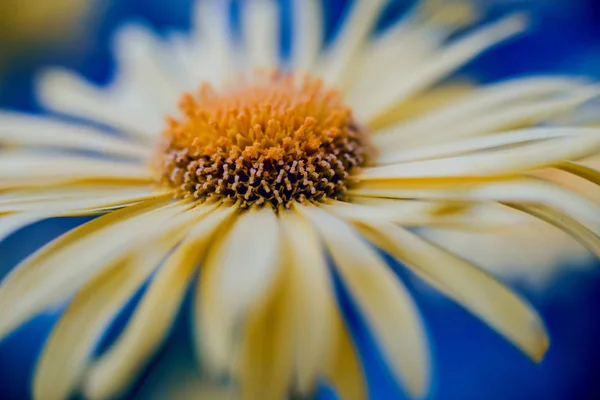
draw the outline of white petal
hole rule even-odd
[[[531,288],[543,291],[547,290],[548,284],[566,266],[571,269],[594,268],[595,256],[566,233],[559,229],[524,213],[519,213],[528,219],[485,231],[470,231],[462,229],[422,229],[419,233],[426,238],[460,257],[481,267],[498,277],[517,280],[526,284]]]
[[[437,110],[425,114],[382,131],[376,132],[381,138],[375,140],[383,140],[383,137],[410,139],[421,132],[434,132],[444,130],[449,126],[455,126],[483,114],[492,113],[511,104],[520,104],[525,105],[541,99],[562,94],[567,94],[584,87],[585,82],[569,77],[549,77],[544,76],[513,79],[483,86],[475,90],[470,94]]]
[[[194,272],[200,263],[215,232],[232,212],[234,208],[213,210],[208,208],[202,212],[211,213],[190,229],[185,239],[169,257],[153,279],[134,314],[116,343],[91,366],[84,390],[88,398],[93,399],[113,398],[124,390],[133,380],[167,335]]]
[[[525,145],[515,148],[503,149],[490,152],[482,152],[465,156],[395,164],[377,167],[365,168],[357,178],[361,180],[384,179],[446,178],[453,177],[475,177],[507,175],[529,170],[551,166],[563,160],[575,160],[591,156],[600,149],[600,129],[579,131],[580,128],[573,128],[574,136],[549,140],[544,142]]]
[[[240,397],[246,399],[285,399],[290,391],[290,384],[292,379],[293,357],[291,302],[290,285],[291,281],[290,270],[283,265],[281,274],[272,293],[264,304],[250,311],[245,319],[242,337],[240,341],[239,360],[236,364],[236,375],[239,376]]]
[[[14,112],[2,111],[0,115],[0,144],[40,147],[44,146],[98,152],[111,155],[130,157],[145,160],[152,152],[150,147],[145,146],[122,139],[85,125],[64,122],[59,120]]]
[[[426,136],[418,135],[420,137],[406,138],[389,136],[385,137],[378,135],[374,138],[378,148],[385,149],[380,162],[393,162],[396,158],[393,154],[406,149],[415,148],[419,149],[426,146],[470,136],[479,135],[499,131],[519,125],[526,124],[531,126],[543,121],[548,120],[569,111],[600,94],[600,89],[593,87],[578,90],[563,98],[543,100],[529,104],[516,104],[507,106],[501,109],[473,117],[467,122],[463,122],[454,126],[449,126],[432,132]]]
[[[41,153],[9,151],[0,154],[0,187],[22,187],[30,185],[47,185],[77,180],[98,179],[150,182],[152,178],[150,170],[146,166],[114,160],[67,155],[56,155]]]
[[[360,114],[364,119],[369,120],[397,103],[422,90],[433,84],[484,51],[501,42],[522,32],[525,27],[525,18],[518,13],[505,18],[500,21],[479,29],[449,46],[411,74],[398,80],[398,85],[390,85],[387,91],[380,93],[378,98],[370,103],[368,108],[360,110]]]
[[[371,197],[381,197],[419,199],[431,199],[474,202],[487,201],[495,201],[503,203],[534,204],[546,205],[562,211],[583,223],[589,228],[600,235],[600,207],[591,200],[572,191],[553,183],[532,179],[520,179],[522,180],[503,181],[468,187],[436,188],[408,189],[385,187],[362,188],[351,192],[357,195]]]
[[[357,351],[354,347],[347,327],[345,326],[339,313],[335,313],[331,323],[334,328],[333,335],[332,357],[328,362],[324,363],[324,376],[327,381],[331,382],[332,387],[335,389],[340,399],[349,400],[362,400],[367,399],[367,385],[364,372],[361,365]]]
[[[256,69],[266,69],[271,70],[277,68],[278,64],[279,42],[279,11],[276,2],[272,0],[253,0],[245,3],[245,8],[242,13],[243,29],[243,37],[245,41],[245,50],[249,61],[248,68],[250,71]]]
[[[202,354],[208,362],[207,367],[219,372],[231,366],[235,326],[251,307],[255,306],[269,294],[280,264],[279,230],[277,219],[272,209],[264,208],[260,210],[252,210],[241,214],[229,232],[211,248],[201,272],[196,299],[196,320],[202,345]]]
[[[390,223],[362,221],[369,229],[360,229],[364,234],[378,246],[400,261],[427,282],[483,320],[533,359],[539,362],[548,347],[549,341],[545,328],[540,318],[530,306],[507,288],[476,267],[425,241],[414,234]]]
[[[513,211],[499,204],[488,203],[465,206],[453,212],[446,209],[457,205],[452,203],[409,200],[402,200],[363,198],[355,198],[352,203],[338,202],[322,206],[327,210],[347,220],[354,221],[359,220],[388,221],[407,226],[422,227],[426,226],[441,227],[457,227],[472,230],[484,230],[512,225],[516,222],[522,222],[523,219],[519,213]]]
[[[443,46],[446,40],[459,29],[473,23],[477,16],[475,5],[467,2],[440,2],[436,0],[415,1],[413,8],[404,15],[400,21],[385,31],[366,45],[359,57],[353,62],[352,71],[357,70],[353,76],[353,84],[346,101],[355,111],[370,107],[367,103],[376,97],[390,85],[395,85],[398,78],[405,75],[409,76],[427,60],[433,57]]]
[[[556,138],[575,136],[587,132],[594,134],[597,132],[590,128],[582,130],[576,130],[569,128],[539,127],[541,128],[531,128],[483,135],[470,138],[447,141],[442,141],[438,144],[403,150],[402,147],[393,147],[388,146],[380,147],[380,154],[376,161],[380,164],[395,163],[452,157],[458,155],[498,149],[510,145],[512,149],[517,145],[534,143]]]
[[[25,211],[49,215],[63,215],[70,212],[97,210],[104,210],[131,204],[166,193],[148,188],[134,190],[106,191],[98,191],[90,193],[86,196],[72,199],[67,198],[43,199],[34,199],[28,201],[27,197],[17,198],[10,202],[4,201],[5,199],[0,194],[0,213],[11,212],[23,212]]]
[[[176,75],[179,71],[172,62],[171,48],[163,44],[160,38],[144,25],[137,23],[128,23],[117,31],[114,40],[113,48],[117,61],[118,70],[116,78],[113,84],[115,90],[129,89],[136,95],[136,99],[142,104],[148,104],[152,111],[165,112],[174,110],[181,91],[186,89],[180,84],[184,81]]]
[[[292,24],[293,32],[293,39],[291,61],[291,69],[294,71],[303,71],[307,72],[311,70],[317,60],[323,41],[324,32],[323,13],[319,0],[293,0],[293,20]]]
[[[344,72],[355,55],[357,51],[363,44],[375,23],[383,7],[387,4],[388,0],[357,0],[353,6],[342,27],[331,46],[326,52],[320,66],[319,75],[329,84],[335,86],[339,86],[343,77]]]
[[[143,250],[141,254],[123,263],[118,263],[94,278],[80,290],[59,320],[43,350],[36,368],[33,386],[34,399],[60,400],[69,398],[82,377],[85,368],[109,323],[122,308],[134,293],[149,276],[170,248],[161,243],[154,243],[151,248]]]
[[[181,210],[181,206],[156,208],[165,200],[155,200],[128,207],[93,220],[63,235],[34,253],[18,265],[0,284],[0,306],[4,311],[0,317],[0,338],[42,310],[66,300],[91,278],[98,273],[123,259],[131,250],[135,242],[155,235],[168,234],[167,229],[155,230],[156,225],[173,218]]]
[[[333,323],[338,312],[333,297],[333,288],[330,279],[324,251],[311,224],[295,212],[284,212],[279,215],[282,226],[282,236],[288,252],[286,258],[291,270],[291,277],[292,312],[294,319],[294,334],[295,358],[298,390],[302,393],[307,394],[311,392],[316,382],[318,372],[323,364],[333,355],[331,349],[333,345],[334,327]]]
[[[46,109],[62,114],[78,117],[113,127],[129,135],[146,140],[150,140],[158,137],[164,127],[163,114],[147,105],[139,98],[139,93],[126,90],[118,85],[110,89],[103,89],[95,86],[70,72],[56,69],[52,69],[39,74],[37,86],[37,94],[41,103]]]
[[[193,24],[194,44],[194,51],[200,64],[198,67],[201,71],[197,77],[206,81],[218,84],[227,81],[230,77],[234,76],[236,71],[240,69],[239,51],[234,44],[229,22],[229,13],[231,0],[206,0],[194,2]]]
[[[398,380],[402,382],[412,396],[420,397],[424,395],[428,387],[430,364],[426,336],[417,310],[407,290],[393,274],[384,260],[347,224],[323,210],[316,207],[301,207],[302,211],[318,228],[344,283],[362,311],[382,349],[383,356]]]
[[[542,206],[536,206],[517,204],[508,204],[509,206],[526,213],[548,223],[557,227],[579,242],[600,259],[600,237],[576,220],[560,212],[556,211],[551,208]]]
[[[121,185],[99,184],[97,185],[83,184],[81,185],[73,185],[53,187],[30,188],[17,190],[8,191],[0,193],[0,206],[14,205],[19,204],[43,204],[48,201],[51,202],[59,200],[69,201],[101,196],[105,194],[109,196],[131,194],[143,196],[145,194],[161,194],[161,190],[154,189],[145,184],[139,185]]]

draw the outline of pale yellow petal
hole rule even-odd
[[[596,185],[600,185],[600,170],[591,166],[586,165],[570,161],[563,161],[555,167],[569,173],[580,177]]]
[[[250,71],[254,69],[263,69],[270,70],[275,69],[278,65],[279,41],[279,19],[277,3],[272,0],[255,0],[244,3],[245,8],[242,13],[242,27],[243,31],[242,36],[245,42],[245,49],[248,60],[247,68]]]
[[[333,323],[338,313],[333,296],[333,289],[325,256],[325,251],[319,243],[319,239],[310,223],[295,212],[284,212],[279,215],[282,227],[282,236],[287,250],[286,259],[290,266],[292,307],[294,333],[293,338],[295,349],[295,360],[296,380],[299,391],[304,394],[310,394],[315,385],[318,374],[323,364],[333,355],[331,351],[333,343],[334,327]]]
[[[193,7],[193,51],[197,56],[196,60],[201,61],[194,69],[203,71],[198,75],[198,83],[204,81],[219,84],[236,75],[236,71],[241,70],[239,59],[236,54],[241,51],[234,45],[234,40],[229,22],[229,13],[232,0],[208,0],[204,1],[195,1]]]
[[[297,71],[310,71],[317,59],[323,42],[324,29],[323,24],[323,13],[319,0],[293,0],[293,19],[292,23],[293,35],[294,40],[292,45],[291,66],[292,70]]]
[[[342,220],[317,207],[301,207],[302,211],[318,228],[344,283],[365,317],[382,351],[383,356],[397,379],[404,385],[409,393],[415,397],[424,396],[428,388],[430,369],[429,353],[426,336],[420,317],[409,293],[382,258],[358,235],[354,229]]]
[[[556,211],[548,207],[540,206],[535,206],[519,204],[508,204],[509,206],[526,213],[557,227],[575,239],[584,246],[591,252],[600,258],[600,237],[576,220],[562,213]]]
[[[449,142],[461,139],[505,130],[537,125],[542,122],[552,120],[573,110],[578,106],[599,95],[600,90],[595,86],[588,87],[584,86],[558,97],[545,98],[533,100],[517,100],[512,103],[501,105],[492,110],[487,110],[468,117],[468,124],[458,121],[447,124],[443,127],[437,127],[433,129],[420,130],[419,132],[429,132],[424,136],[414,132],[410,136],[406,135],[406,127],[403,133],[399,126],[400,135],[395,133],[393,128],[384,134],[377,135],[374,139],[376,145],[388,152],[407,150],[417,150],[426,146],[434,146],[440,143]]]
[[[189,90],[184,84],[185,80],[181,79],[179,67],[172,62],[173,57],[172,48],[145,25],[135,22],[130,22],[120,28],[116,33],[113,45],[113,51],[117,60],[117,69],[115,79],[108,88],[101,90],[99,100],[105,99],[114,101],[112,107],[113,115],[123,115],[124,118],[144,115],[147,121],[127,121],[128,131],[135,130],[138,135],[145,135],[150,139],[157,138],[162,130],[156,131],[151,130],[157,123],[161,123],[165,112],[174,112],[179,98],[183,90]]]
[[[39,199],[27,201],[27,198],[16,198],[10,202],[2,202],[3,198],[0,194],[0,213],[21,212],[37,212],[51,216],[55,213],[57,215],[63,215],[71,211],[90,211],[108,209],[127,205],[158,196],[167,192],[164,191],[155,191],[150,188],[133,190],[124,190],[112,192],[108,191],[98,191],[94,197],[91,193],[87,196],[76,199],[61,198],[53,199]]]
[[[520,213],[514,211],[509,208],[493,202],[485,202],[481,204],[471,204],[448,202],[435,202],[412,200],[403,200],[372,198],[355,198],[352,203],[336,202],[322,206],[327,210],[347,220],[354,221],[359,220],[387,221],[397,223],[404,226],[425,227],[454,227],[469,230],[486,230],[513,225],[519,222],[523,222]]]
[[[406,99],[433,84],[484,51],[520,33],[525,29],[526,21],[522,14],[515,14],[481,28],[448,46],[414,71],[410,79],[399,79],[397,85],[390,85],[385,92],[381,92],[379,96],[358,112],[367,121],[369,121],[401,101]]]
[[[367,185],[351,192],[359,196],[416,199],[430,199],[473,202],[490,201],[505,203],[536,204],[547,205],[561,211],[582,223],[597,234],[600,234],[599,226],[600,222],[600,208],[598,204],[584,196],[553,183],[534,179],[519,179],[515,180],[501,181],[471,186],[441,187],[405,188],[400,185],[391,183]]]
[[[291,282],[290,269],[284,266],[279,278],[275,284],[275,288],[264,305],[250,311],[245,319],[240,348],[240,359],[235,368],[235,373],[239,376],[241,397],[250,400],[278,400],[285,399],[290,391],[292,375],[293,357],[291,301],[290,286]]]
[[[166,199],[151,200],[119,210],[91,221],[63,235],[34,253],[19,264],[0,284],[0,307],[4,310],[0,318],[0,337],[4,336],[22,323],[42,310],[66,300],[91,278],[113,263],[122,259],[131,249],[132,243],[139,237],[145,238],[144,233],[157,235],[163,232],[153,229],[160,223],[165,221],[177,214],[181,207],[160,207]]]
[[[331,323],[334,329],[333,331],[332,356],[329,362],[324,363],[324,376],[332,385],[341,399],[348,400],[363,400],[367,399],[367,389],[364,371],[362,367],[356,350],[353,344],[347,329],[344,324],[339,313],[334,313]]]
[[[198,213],[194,210],[189,213],[197,214],[188,216],[191,220],[198,218],[204,213],[211,213],[189,229],[185,239],[167,259],[153,279],[131,319],[124,331],[112,347],[90,366],[84,389],[87,398],[94,399],[113,398],[124,390],[133,380],[167,335],[194,272],[199,265],[215,232],[232,213],[233,208],[212,210],[207,208]]]
[[[378,141],[383,140],[384,136],[391,138],[403,138],[407,140],[412,140],[421,132],[440,132],[451,126],[461,125],[462,121],[469,120],[480,115],[495,112],[513,104],[527,105],[540,100],[554,96],[567,94],[585,87],[585,82],[574,78],[557,76],[553,77],[539,76],[507,80],[473,89],[471,93],[456,101],[448,103],[444,106],[385,129],[375,133],[383,138],[374,138]]]
[[[91,179],[102,180],[115,180],[143,182],[152,182],[152,174],[148,167],[136,164],[113,160],[66,155],[39,154],[28,152],[8,151],[0,154],[0,188],[23,187],[30,185],[48,185],[71,181]]]
[[[233,360],[234,332],[236,325],[252,307],[260,303],[270,292],[280,264],[280,252],[278,220],[272,209],[266,207],[259,210],[251,210],[241,214],[231,229],[211,247],[205,263],[201,271],[195,304],[197,329],[202,349],[201,353],[209,368],[216,372],[226,370]]]
[[[573,136],[549,140],[539,143],[530,144],[517,147],[456,157],[402,163],[376,167],[365,168],[357,178],[362,180],[385,179],[445,178],[452,177],[468,177],[499,176],[513,174],[519,172],[552,166],[563,160],[576,160],[595,154],[600,148],[600,135],[587,130],[583,131],[577,131],[581,128],[574,128],[574,133],[581,132]]]
[[[423,115],[429,115],[436,112],[435,110],[442,109],[448,104],[455,104],[465,97],[474,90],[474,84],[467,82],[458,81],[440,85],[413,97],[404,102],[401,102],[384,113],[369,121],[368,126],[373,135],[373,140],[376,144],[381,139],[377,138],[391,132],[390,128],[403,121],[411,121]]]
[[[540,318],[530,306],[507,288],[478,268],[467,262],[420,238],[416,235],[391,223],[363,221],[358,227],[364,235],[376,245],[398,260],[427,282],[480,318],[535,361],[540,361],[548,347],[549,341],[544,325]]]
[[[329,84],[335,86],[341,85],[344,77],[344,73],[350,64],[357,51],[363,44],[375,23],[384,6],[387,4],[388,0],[357,0],[333,42],[324,55],[318,70],[320,76]]]
[[[81,289],[69,305],[51,334],[42,352],[36,368],[33,385],[33,399],[46,400],[60,400],[69,398],[81,379],[85,368],[104,332],[114,317],[151,273],[170,248],[163,243],[153,243],[152,247],[135,256],[131,256],[128,260],[115,264],[94,278]]]
[[[87,125],[64,122],[60,120],[14,112],[2,111],[0,115],[0,144],[34,147],[54,147],[97,152],[110,155],[130,157],[142,160],[147,159],[153,151],[150,147],[131,142]]]
[[[535,143],[557,138],[570,137],[586,133],[586,131],[574,130],[570,128],[556,128],[538,127],[504,132],[494,133],[463,139],[454,139],[433,144],[420,146],[416,148],[406,148],[390,146],[380,147],[380,153],[377,159],[377,164],[390,164],[450,157],[482,151],[491,151],[507,146],[512,146],[511,149],[515,149],[519,145]],[[593,129],[589,129],[589,134],[598,134]]]
[[[53,69],[42,72],[38,78],[37,91],[39,99],[43,106],[49,110],[62,114],[78,117],[110,126],[136,138],[147,140],[158,137],[164,125],[163,116],[150,107],[143,107],[142,99],[135,92],[135,97],[123,95],[125,90],[121,87],[121,91],[114,94],[105,89],[94,86],[83,78],[68,71]]]
[[[32,204],[48,202],[54,202],[60,200],[68,201],[100,196],[107,195],[109,196],[131,194],[134,196],[143,196],[146,194],[162,194],[161,190],[153,188],[143,184],[131,185],[117,184],[115,185],[99,183],[94,185],[76,185],[43,187],[39,188],[35,187],[17,190],[6,191],[0,193],[0,205],[4,206],[13,205],[24,203]]]

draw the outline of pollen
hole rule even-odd
[[[350,108],[344,105],[340,92],[326,88],[321,80],[307,76],[300,77],[273,73],[256,76],[217,91],[210,85],[204,84],[197,93],[182,95],[179,107],[181,115],[176,118],[167,118],[167,126],[159,144],[157,171],[159,181],[175,189],[178,197],[195,199],[201,202],[218,201],[246,208],[270,205],[277,209],[290,207],[293,202],[323,202],[329,199],[343,199],[357,171],[367,164],[373,152],[367,132],[357,123]]]

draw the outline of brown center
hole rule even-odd
[[[169,118],[159,146],[157,172],[160,182],[176,189],[179,197],[186,198],[192,197],[200,201],[220,201],[245,208],[270,204],[275,208],[290,207],[293,202],[322,202],[328,199],[343,199],[356,169],[365,165],[372,149],[368,142],[368,135],[356,122],[350,109],[344,105],[339,92],[325,88],[321,80],[308,77],[276,74],[258,75],[250,82],[239,82],[234,88],[217,92],[209,85],[204,85],[196,95],[186,94],[181,98],[180,109],[183,115],[178,119]]]

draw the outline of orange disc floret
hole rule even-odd
[[[269,204],[277,208],[290,206],[293,201],[306,202],[321,202],[327,199],[339,199],[344,197],[352,176],[358,168],[365,165],[371,149],[366,132],[358,126],[350,109],[343,104],[340,93],[326,88],[322,81],[308,76],[299,79],[293,75],[270,74],[257,76],[251,83],[242,81],[232,88],[217,92],[209,85],[204,84],[197,95],[185,94],[180,101],[181,119],[169,118],[159,148],[159,173],[161,182],[176,188],[180,197],[191,197],[203,201],[213,200],[239,204],[244,208]]]

